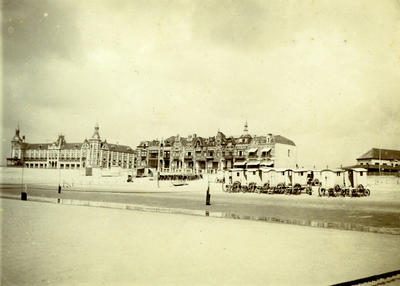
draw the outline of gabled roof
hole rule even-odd
[[[44,149],[49,149],[47,148],[53,144],[51,143],[35,143],[33,144],[27,144],[26,149],[27,150],[32,150],[39,149],[39,148],[43,150]]]
[[[373,148],[367,152],[357,159],[357,160],[364,159],[376,159],[389,160],[393,160],[395,159],[400,160],[400,150],[393,150],[385,149]]]
[[[172,146],[174,144],[175,140],[175,136],[172,136],[164,140],[164,146],[168,146],[166,145]]]
[[[138,147],[144,148],[145,146],[149,146],[149,141],[141,141],[139,145],[136,147],[140,148]]]
[[[200,144],[200,146],[204,146],[205,145],[204,138],[202,137],[196,137],[194,142],[193,147],[195,147],[198,141]]]
[[[219,130],[216,136],[216,138],[219,134],[220,135],[221,139],[224,138],[226,138],[225,134],[220,131]]]
[[[183,147],[186,147],[187,143],[187,138],[181,138],[183,137],[180,138],[181,144]]]
[[[83,144],[84,143],[66,143],[60,148],[63,149],[69,150],[74,149],[81,149],[81,148]]]
[[[134,153],[134,150],[130,147],[125,145],[121,145],[117,144],[107,143],[110,151],[113,151],[127,153]]]
[[[253,137],[249,134],[244,134],[242,135],[238,138],[247,138],[251,140],[252,138]]]
[[[275,143],[277,143],[289,145],[296,146],[294,142],[293,141],[286,138],[282,136],[278,135],[274,135],[273,138],[274,136]]]

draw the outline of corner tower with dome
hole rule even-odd
[[[25,135],[21,139],[19,125],[15,131],[15,135],[11,141],[11,155],[7,160],[7,166],[22,166],[28,168],[51,169],[80,169],[89,166],[96,168],[104,168],[119,167],[125,169],[134,169],[134,150],[129,146],[110,143],[101,140],[100,136],[98,123],[96,123],[92,137],[88,140],[86,139],[82,142],[72,143],[68,143],[64,134],[59,134],[57,139],[52,143],[29,143],[25,142]]]

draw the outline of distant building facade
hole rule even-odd
[[[25,135],[21,139],[19,127],[15,130],[15,135],[11,141],[11,156],[7,160],[7,166],[21,166],[29,168],[56,169],[54,168],[69,169],[78,169],[90,166],[96,168],[103,168],[120,167],[126,169],[133,169],[135,156],[134,151],[131,147],[117,144],[112,144],[101,140],[99,132],[99,127],[96,123],[93,134],[90,140],[85,139],[83,142],[75,143],[67,143],[64,135],[59,135],[57,140],[52,143],[29,143],[25,142]]]
[[[236,167],[251,166],[268,166],[278,168],[295,168],[297,164],[297,148],[293,141],[279,135],[268,134],[265,136],[251,136],[248,132],[248,127],[246,122],[243,135],[239,136],[227,136],[220,131],[214,136],[206,138],[195,135],[197,134],[190,135],[186,138],[176,135],[163,140],[142,141],[136,149],[136,160],[138,170],[143,169],[152,169],[161,173],[212,173]]]
[[[361,167],[367,169],[369,175],[380,175],[378,174],[384,175],[400,173],[400,150],[394,150],[375,148],[369,149],[369,151],[357,158],[357,167]]]

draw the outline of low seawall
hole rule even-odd
[[[392,176],[368,176],[367,181],[368,179],[368,185],[400,185],[400,177]]]

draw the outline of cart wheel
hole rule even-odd
[[[365,189],[364,192],[364,196],[370,196],[370,190],[369,189]]]
[[[319,188],[319,196],[325,196],[325,189],[323,188]]]
[[[251,184],[250,182],[249,188],[249,192],[255,192],[256,190],[256,183],[252,182]]]
[[[241,187],[241,183],[239,181],[235,181],[232,187],[232,191],[235,192],[239,192]]]
[[[298,183],[297,182],[294,186],[294,191],[293,193],[297,195],[300,195],[301,193],[301,185]]]
[[[264,184],[263,187],[263,191],[267,193],[269,193],[270,186],[269,182],[268,182]]]

